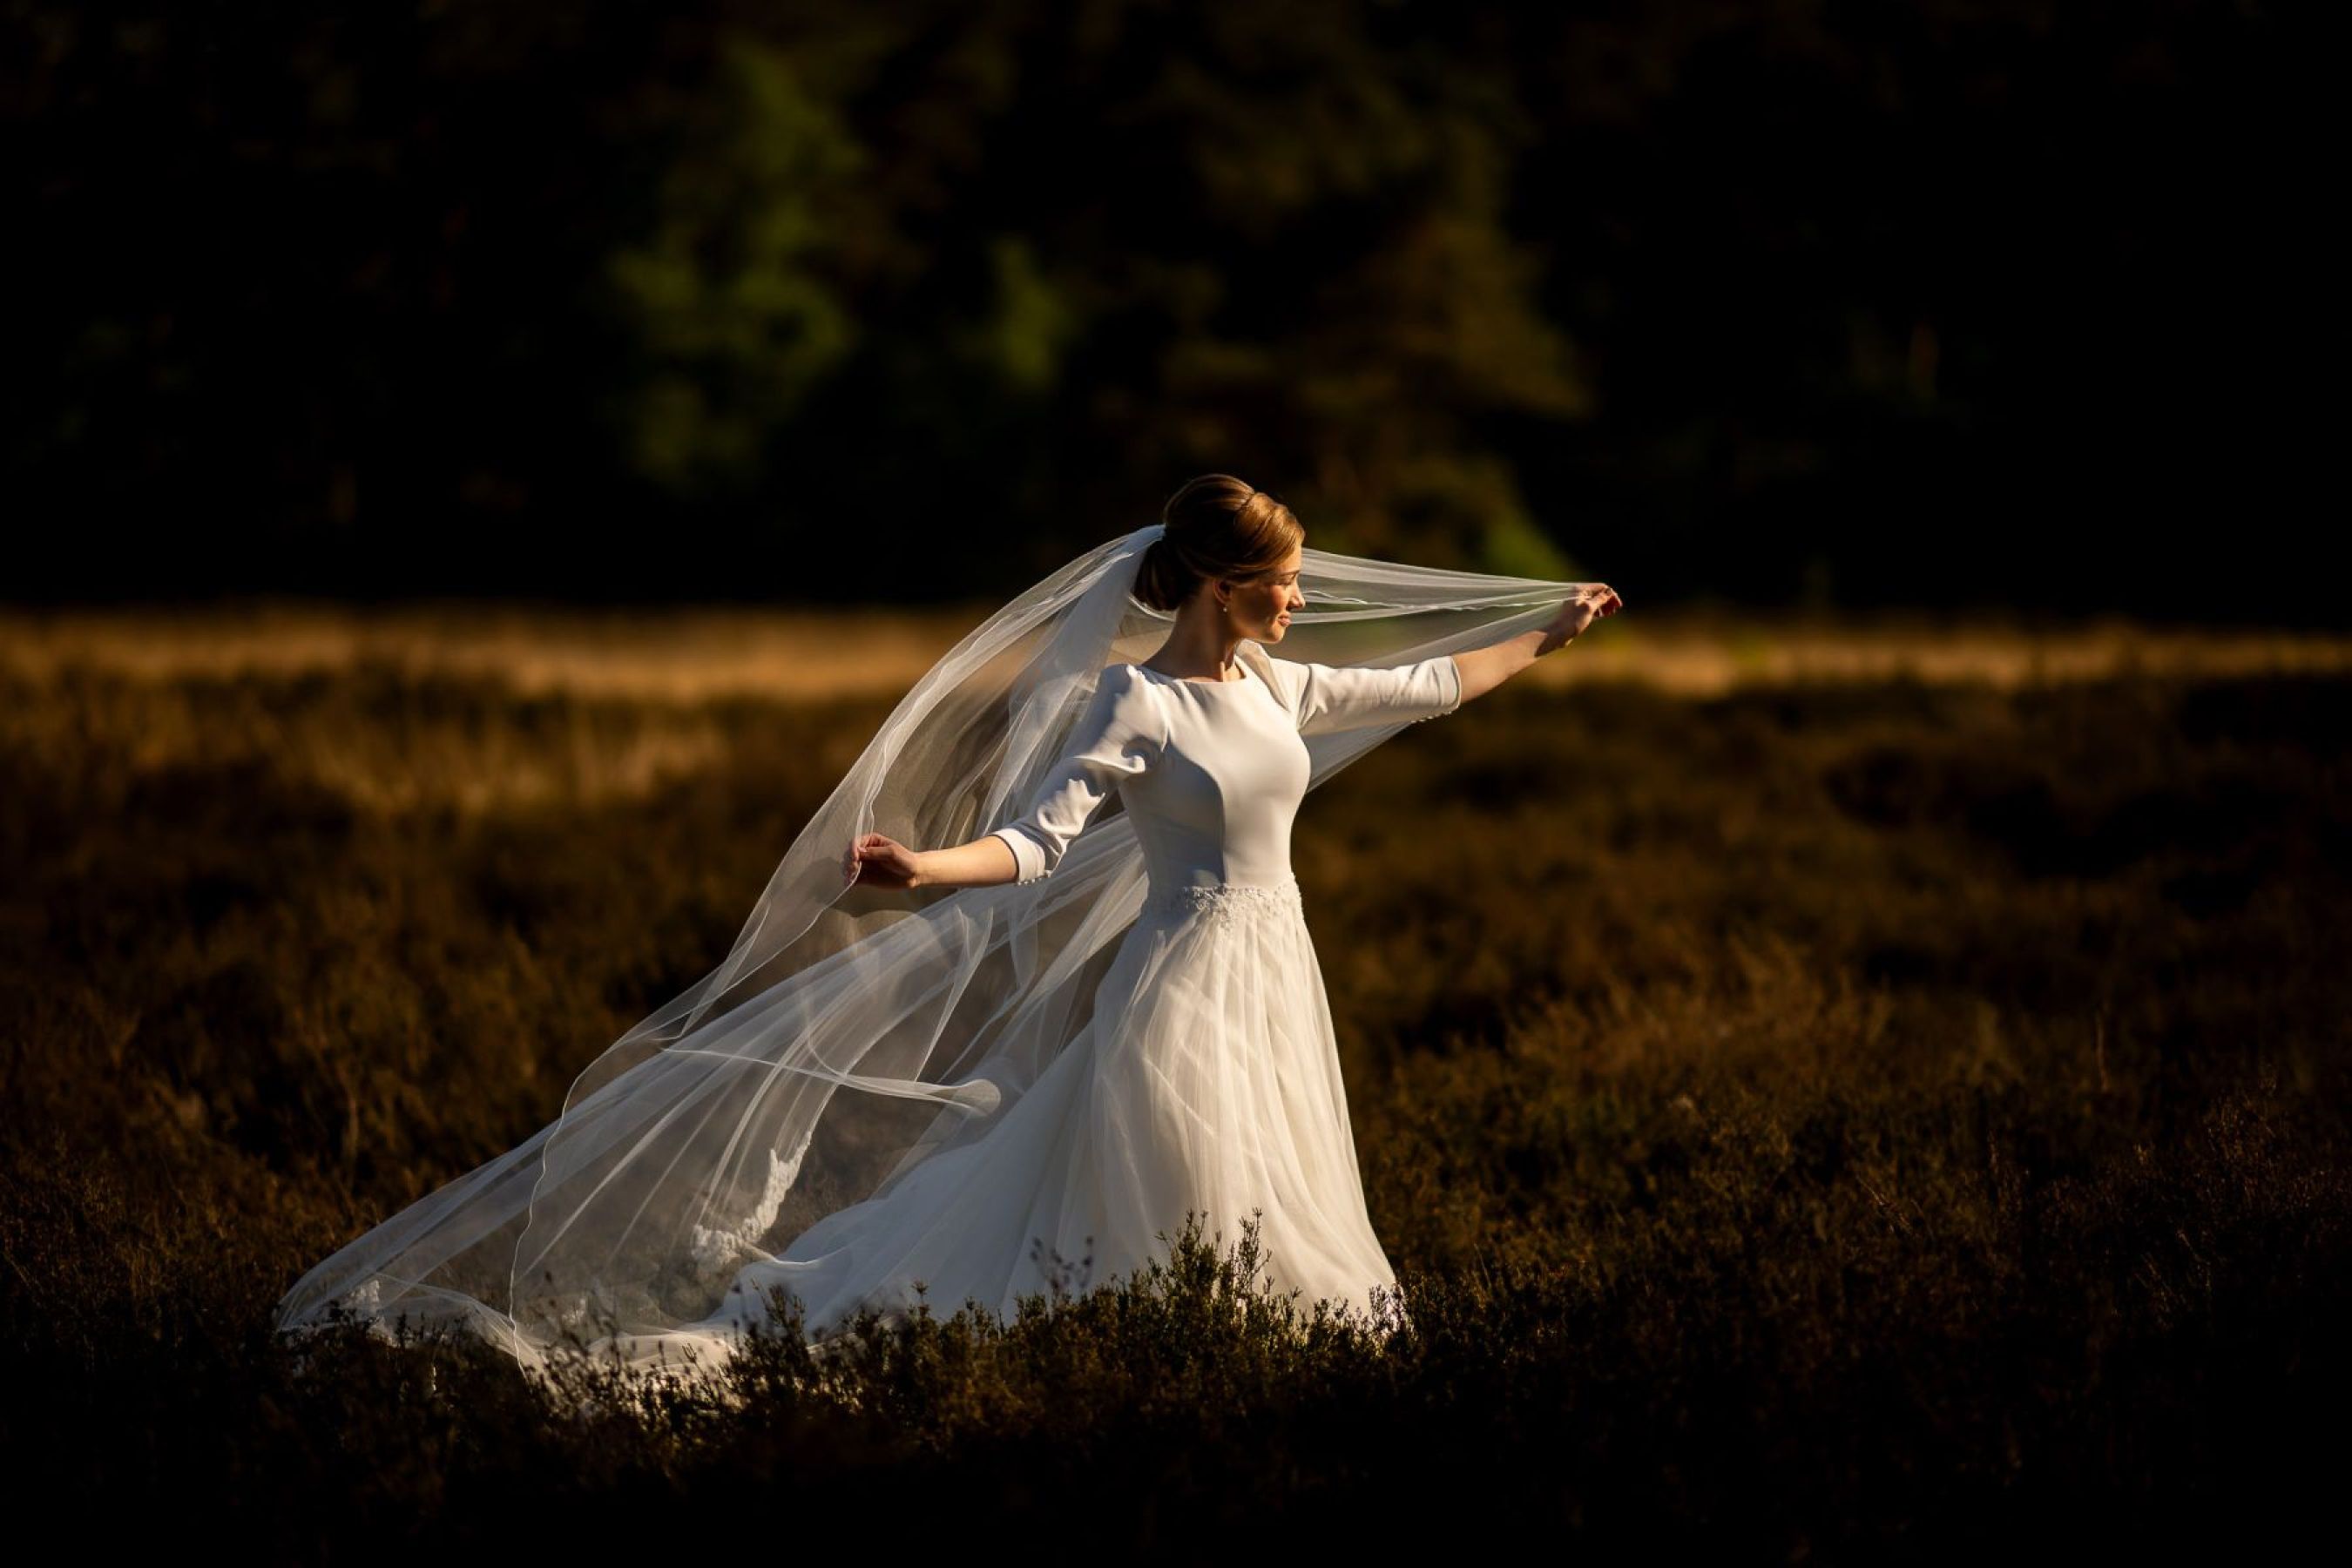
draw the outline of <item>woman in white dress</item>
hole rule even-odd
[[[1308,735],[1447,715],[1621,607],[1615,595],[1572,600],[1549,626],[1492,645],[1390,668],[1338,667],[1267,658],[1300,609],[1304,532],[1287,507],[1234,479],[1209,475],[1178,493],[1138,575],[1137,597],[1176,615],[1167,640],[1149,660],[1108,668],[1065,755],[1017,822],[956,847],[918,850],[877,832],[858,837],[845,858],[850,880],[897,889],[982,886],[1048,878],[1107,798],[1118,794],[1142,848],[1150,891],[1096,994],[1091,1022],[986,1137],[933,1157],[883,1196],[834,1213],[800,1236],[777,1261],[745,1270],[745,1310],[757,1313],[767,1285],[789,1285],[815,1327],[864,1304],[909,1308],[916,1281],[942,1310],[976,1299],[1010,1318],[1022,1296],[1107,1282],[1168,1256],[1167,1239],[1197,1210],[1205,1234],[1230,1243],[1255,1218],[1265,1282],[1306,1303],[1326,1299],[1366,1321],[1380,1319],[1396,1279],[1368,1215],[1331,1020],[1290,857],[1292,823],[1309,784]]]
[[[1156,524],[1094,550],[1002,609],[919,682],[796,841],[723,965],[625,1036],[580,1075],[557,1121],[520,1147],[415,1203],[312,1268],[278,1304],[287,1331],[355,1314],[375,1326],[456,1321],[490,1336],[534,1368],[561,1342],[631,1363],[721,1363],[782,1287],[814,1341],[868,1307],[893,1321],[921,1303],[944,1315],[974,1301],[1009,1319],[1025,1296],[1106,1286],[1167,1255],[1189,1216],[1228,1246],[1255,1219],[1266,1285],[1369,1318],[1391,1306],[1395,1275],[1368,1217],[1327,1000],[1289,858],[1292,819],[1307,790],[1405,726],[1454,711],[1622,606],[1606,584],[1559,584],[1414,567],[1312,551],[1290,510],[1238,479],[1212,474],[1182,487]],[[1337,663],[1273,657],[1297,623],[1359,657]]]

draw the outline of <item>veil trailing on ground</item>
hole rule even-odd
[[[316,1265],[278,1303],[281,1331],[354,1316],[388,1334],[395,1322],[475,1329],[535,1368],[563,1345],[633,1363],[677,1358],[750,1263],[766,1261],[821,1216],[884,1192],[925,1158],[978,1136],[1035,1080],[1091,1016],[1094,990],[1147,893],[1140,846],[1114,795],[1044,879],[977,888],[896,890],[845,884],[845,851],[858,834],[878,831],[919,849],[964,843],[1016,820],[1059,761],[1106,666],[1150,658],[1173,620],[1131,595],[1139,557],[1162,530],[1155,523],[1097,546],[1020,595],[954,646],[904,698],[787,851],[722,963],[613,1043],[578,1075],[555,1121],[516,1148],[414,1203]],[[1332,664],[1394,665],[1480,646],[1546,624],[1560,604],[1601,587],[1412,566],[1306,549],[1299,582],[1307,607],[1295,615],[1280,656]],[[1401,723],[1308,736],[1311,789],[1406,726]],[[1260,665],[1275,654],[1245,642],[1240,655]]]

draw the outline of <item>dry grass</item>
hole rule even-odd
[[[163,611],[63,611],[0,615],[0,668],[40,685],[76,670],[118,673],[150,681],[248,676],[287,677],[382,667],[410,679],[495,678],[526,697],[555,693],[695,706],[726,697],[793,700],[900,694],[993,605],[925,612],[756,610],[735,607],[562,612],[464,603],[379,609],[278,601]],[[1760,685],[1915,679],[1933,683],[1983,682],[2003,689],[2137,673],[2191,677],[2342,673],[2352,665],[2352,637],[2237,628],[2149,627],[2117,619],[2037,627],[1985,619],[1735,615],[1691,610],[1610,620],[1569,658],[1548,658],[1520,679],[1529,688],[1568,688],[1593,680],[1640,682],[1682,697],[1716,696]]]
[[[667,1551],[742,1546],[761,1523],[925,1517],[1173,1554],[1286,1531],[1329,1549],[1465,1521],[1552,1531],[1563,1542],[1912,1560],[2090,1533],[2112,1550],[2281,1524],[2333,1468],[2300,1433],[2346,1392],[2347,1176],[2347,684],[2337,641],[2105,632],[1842,634],[1612,624],[1530,678],[1380,751],[1309,799],[1296,854],[1339,1023],[1373,1218],[1405,1276],[1418,1334],[1385,1349],[1339,1333],[1297,1341],[1220,1303],[1218,1265],[1189,1247],[1157,1290],[1103,1293],[1001,1331],[967,1321],[930,1324],[830,1383],[781,1352],[742,1412],[671,1406],[558,1423],[495,1362],[459,1346],[349,1353],[300,1378],[265,1331],[269,1302],[325,1249],[541,1125],[576,1067],[721,953],[785,845],[916,669],[970,621],[880,617],[821,629],[788,616],[330,616],[53,618],[0,624],[0,843],[6,854],[0,1297],[7,1463],[26,1495],[123,1531],[320,1563],[440,1549],[579,1548],[656,1531]],[[860,647],[858,669],[816,664],[818,645]]]

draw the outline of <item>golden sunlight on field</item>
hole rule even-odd
[[[368,810],[482,812],[634,801],[724,764],[737,739],[725,702],[893,701],[982,616],[978,610],[828,612],[723,610],[597,613],[464,605],[377,611],[284,605],[0,616],[0,679],[29,698],[0,715],[0,738],[45,752],[89,733],[114,736],[116,763],[139,775],[184,758],[244,757]],[[1519,679],[1537,689],[1622,681],[1694,700],[1796,682],[1862,682],[1909,676],[1932,684],[1980,682],[2005,689],[2100,679],[2116,674],[2235,676],[2341,670],[2352,662],[2352,639],[2278,633],[2162,631],[2114,623],[2039,632],[2003,626],[1843,623],[1685,614],[1612,618]],[[831,776],[849,765],[866,729],[827,731],[810,764]],[[482,708],[485,689],[527,705],[520,711]]]
[[[459,605],[381,611],[296,605],[122,612],[15,613],[0,617],[0,668],[37,682],[70,667],[151,679],[341,671],[373,662],[410,676],[500,676],[520,695],[553,692],[694,704],[730,696],[783,699],[886,695],[903,690],[988,612],[980,607],[922,612],[699,609],[599,613]],[[1641,611],[1597,625],[1577,647],[1542,661],[1522,679],[1548,687],[1607,679],[1650,683],[1675,694],[1707,697],[1742,687],[1812,680],[1984,681],[2003,688],[2137,673],[2221,676],[2337,671],[2352,664],[2352,637],[2264,631],[2152,628],[2112,620],[2037,630],[1990,623]]]

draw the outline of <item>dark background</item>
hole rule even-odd
[[[7,5],[0,128],[14,218],[0,413],[10,538],[0,597],[23,605],[299,593],[366,602],[421,595],[807,603],[1003,595],[1095,542],[1141,524],[1192,473],[1234,471],[1292,502],[1318,547],[1616,584],[1632,602],[1989,608],[2281,622],[2335,620],[2336,588],[2295,556],[2315,504],[2315,280],[2314,29],[2279,7],[2217,3],[1614,5],[1521,9],[1444,4],[670,4],[572,7],[529,4]]]

